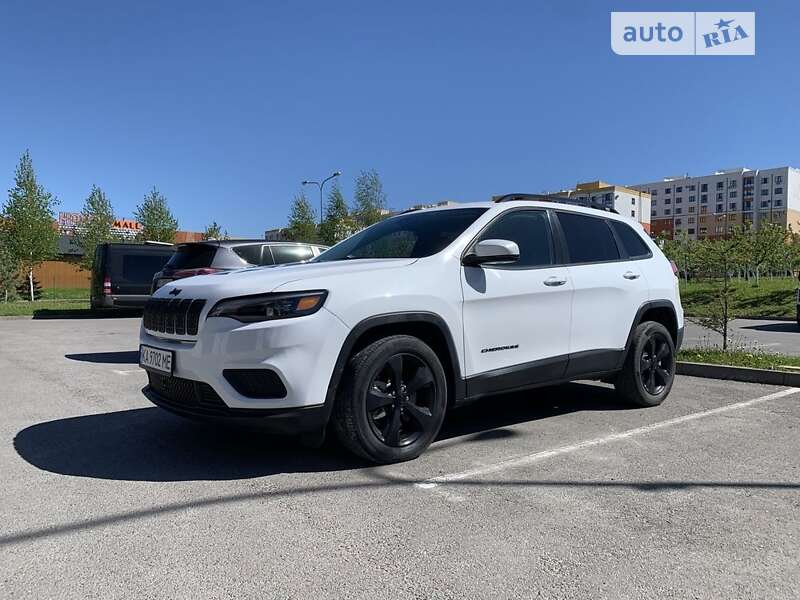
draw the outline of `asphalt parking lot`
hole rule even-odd
[[[729,336],[736,346],[748,349],[757,348],[770,353],[777,353],[796,356],[800,356],[800,328],[795,321],[775,320],[736,319],[730,322]],[[702,347],[721,344],[721,336],[687,320],[684,341],[684,347]]]
[[[297,598],[317,597],[512,598],[791,598],[800,587],[800,389],[680,377],[664,406],[631,410],[617,403],[608,385],[581,383],[485,400],[450,416],[439,441],[417,461],[377,468],[359,462],[333,446],[317,450],[250,432],[222,431],[182,421],[149,405],[140,392],[146,377],[137,369],[137,319],[0,321],[0,471],[4,481],[0,493],[0,597]]]

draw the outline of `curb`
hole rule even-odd
[[[794,387],[800,387],[800,373],[796,373],[753,368],[690,362],[678,361],[676,365],[676,374],[708,378],[756,383]]]

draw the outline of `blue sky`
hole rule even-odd
[[[167,197],[183,229],[198,230],[214,219],[235,235],[260,236],[266,228],[283,225],[301,179],[322,177],[336,168],[343,171],[342,189],[349,198],[357,172],[374,167],[381,175],[392,209],[440,199],[479,200],[501,192],[551,190],[598,178],[619,183],[636,183],[684,172],[699,174],[723,167],[800,165],[800,78],[798,74],[800,3],[757,2],[757,55],[753,57],[623,57],[612,54],[609,41],[610,10],[754,10],[753,4],[740,2],[421,2],[200,2],[46,2],[5,0],[0,7],[0,182],[8,190],[19,155],[29,147],[42,183],[61,199],[61,210],[79,210],[93,183],[107,191],[119,216],[130,216],[146,191],[155,184]]]

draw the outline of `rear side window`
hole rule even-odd
[[[304,261],[312,258],[314,254],[310,246],[279,246],[271,246],[271,250],[276,264],[282,264],[286,263]]]
[[[566,240],[570,263],[585,263],[618,260],[620,256],[613,234],[605,219],[573,213],[558,212],[558,218]]]
[[[161,270],[167,261],[168,256],[156,254],[133,253],[122,255],[122,278],[125,282],[132,283],[150,283],[155,273]]]
[[[197,269],[211,266],[215,256],[217,248],[215,245],[203,244],[191,244],[187,245],[179,246],[167,264],[168,267],[175,269]]]
[[[516,267],[532,267],[553,264],[552,240],[549,223],[545,212],[538,210],[522,210],[508,213],[502,216],[488,227],[481,236],[479,240],[500,239],[516,242],[520,251],[520,259],[509,266]]]
[[[266,264],[262,262],[262,251],[263,245],[256,244],[258,245],[248,245],[235,247],[233,250],[237,255],[251,265],[257,265]],[[267,264],[271,264],[268,259]]]
[[[612,220],[610,222],[622,243],[623,247],[630,258],[642,258],[650,255],[650,250],[646,243],[642,240],[641,236],[636,233],[633,228],[626,224],[621,222]]]

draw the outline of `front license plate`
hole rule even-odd
[[[142,368],[172,375],[174,363],[174,355],[173,351],[158,349],[144,345],[140,345],[140,351],[139,364]]]

